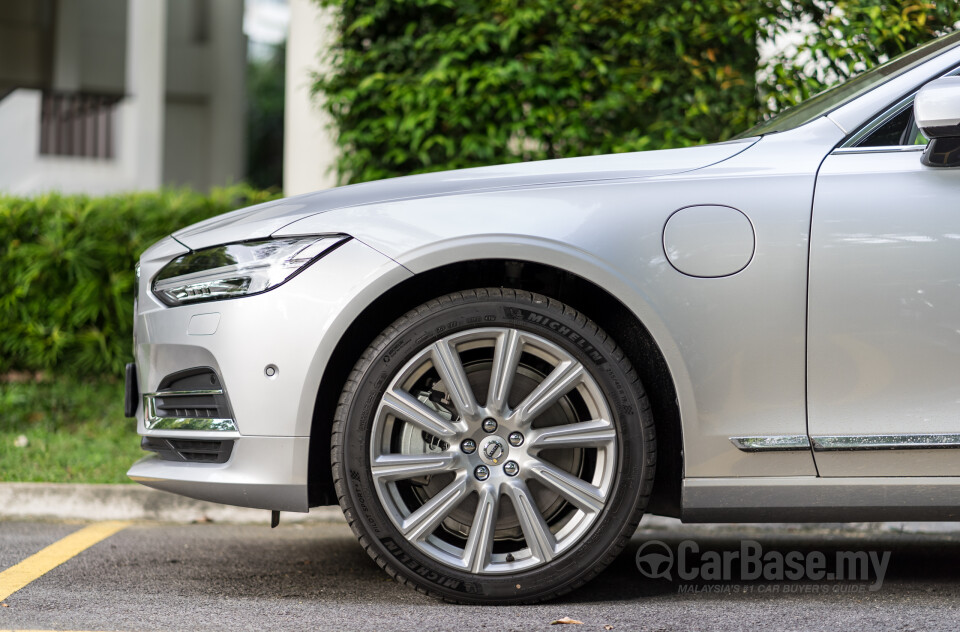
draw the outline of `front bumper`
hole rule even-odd
[[[179,462],[148,455],[129,470],[129,478],[148,486],[204,500],[272,510],[308,511],[309,441],[317,393],[326,363],[347,327],[371,301],[411,273],[354,239],[309,266],[287,283],[261,295],[169,308],[150,293],[150,280],[165,263],[186,250],[168,239],[146,252],[141,260],[141,286],[138,292],[134,328],[137,392],[143,394],[159,391],[165,377],[202,366],[218,375],[237,429],[224,431],[151,428],[145,421],[144,397],[140,396],[135,415],[140,436],[172,439],[234,441],[226,463]]]
[[[304,512],[308,510],[306,486],[308,467],[307,459],[309,444],[309,437],[242,437],[236,440],[229,462],[222,464],[187,463],[163,460],[155,455],[148,456],[135,463],[127,474],[131,479],[146,486],[202,500],[253,508]]]

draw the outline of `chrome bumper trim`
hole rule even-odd
[[[148,393],[143,393],[144,415],[144,425],[146,430],[208,431],[213,432],[239,432],[234,419],[210,418],[173,417],[165,417],[157,415],[156,398],[223,395],[223,391],[219,389],[209,389],[207,390],[183,391],[167,391]]]
[[[224,393],[222,389],[208,389],[206,390],[177,390],[148,393],[144,393],[144,396],[159,397],[194,396],[209,395],[223,395]]]

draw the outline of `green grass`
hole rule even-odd
[[[123,417],[123,383],[114,379],[85,380],[63,377],[48,377],[43,382],[14,383],[0,382],[0,482],[127,483],[125,473],[132,463],[144,454],[140,448],[134,420]],[[24,447],[16,447],[17,440],[23,434],[29,443]]]

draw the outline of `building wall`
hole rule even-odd
[[[125,70],[127,39],[127,0],[58,0],[55,4],[55,32],[52,89],[60,91],[75,91],[121,95],[125,92]]]
[[[330,12],[321,9],[311,0],[290,0],[290,16],[286,63],[283,190],[287,196],[336,186],[336,176],[333,170],[338,150],[330,130],[330,118],[322,109],[320,101],[311,95],[311,75],[322,68],[323,59],[320,53],[329,47],[334,18]]]
[[[212,161],[210,143],[210,131],[208,122],[210,117],[209,106],[204,103],[167,99],[165,113],[164,134],[163,179],[165,185],[177,187],[187,187],[197,190],[206,190],[212,185],[210,166]]]
[[[211,74],[209,37],[210,3],[206,0],[168,0],[166,43],[165,101],[164,123],[163,182],[172,186],[185,186],[202,190],[210,187],[210,99],[208,94]]]
[[[31,126],[0,142],[0,166],[16,164],[17,169],[0,170],[0,190],[28,193],[49,190],[98,193],[123,190],[152,189],[162,186],[187,186],[200,190],[241,181],[244,175],[246,114],[245,101],[246,43],[242,30],[243,0],[0,0],[0,130],[27,116],[26,108],[37,107]],[[40,154],[40,90],[124,97],[114,113],[114,158],[104,159]],[[11,88],[20,89],[3,99]]]
[[[54,4],[53,0],[3,0],[0,4],[0,95],[15,87],[41,87],[49,83],[51,74]]]
[[[20,88],[0,102],[0,138],[4,139],[0,147],[0,191],[18,195],[28,195],[44,191],[55,190],[67,193],[82,193],[97,195],[136,188],[123,162],[118,160],[101,162],[67,157],[39,155],[37,148],[40,117],[41,91]],[[128,108],[121,105],[117,118],[121,125],[128,112]]]

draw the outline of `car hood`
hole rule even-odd
[[[467,193],[607,180],[639,179],[675,174],[705,167],[725,160],[743,151],[759,139],[750,138],[729,142],[688,148],[527,162],[408,176],[330,189],[283,199],[227,213],[190,226],[173,234],[174,239],[193,250],[226,243],[265,238],[294,222],[309,216],[343,208],[395,201]]]

